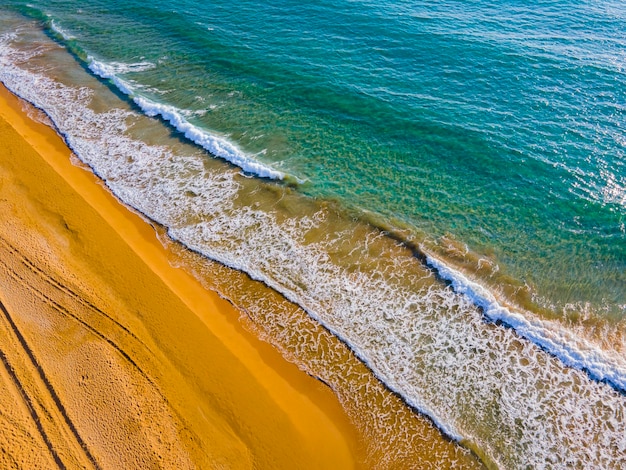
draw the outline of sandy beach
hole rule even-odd
[[[0,134],[3,146],[0,164],[0,322],[0,375],[1,399],[0,467],[5,468],[289,468],[352,468],[355,464],[356,434],[329,389],[285,361],[239,326],[235,309],[216,294],[206,290],[182,270],[171,267],[164,250],[150,226],[111,197],[94,176],[70,163],[70,151],[50,128],[31,120],[22,111],[22,104],[3,88],[0,95]]]

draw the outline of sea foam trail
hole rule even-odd
[[[312,214],[295,216],[239,204],[239,200],[259,188],[260,182],[238,176],[237,172],[208,168],[204,152],[180,155],[168,147],[151,145],[127,135],[130,124],[146,117],[120,106],[98,113],[89,106],[95,94],[107,91],[94,79],[92,88],[64,85],[46,75],[51,73],[49,61],[30,61],[32,54],[45,54],[44,48],[28,54],[11,47],[7,38],[0,38],[0,80],[18,95],[45,110],[80,159],[94,170],[121,200],[167,227],[171,236],[191,248],[226,265],[245,271],[296,302],[351,347],[381,381],[426,415],[451,437],[464,441],[503,468],[551,467],[556,468],[626,468],[626,401],[623,394],[576,369],[568,367],[532,342],[524,340],[512,329],[485,322],[483,314],[470,297],[445,286],[404,247],[365,225],[345,225],[324,206]],[[37,68],[43,62],[47,68]]]
[[[68,41],[76,39],[73,35],[66,31],[57,24],[54,20],[50,20],[49,24],[52,31],[59,35],[60,36],[66,41]]]
[[[493,321],[499,321],[512,328],[520,335],[536,344],[548,352],[556,356],[565,364],[588,372],[594,379],[608,382],[621,391],[626,393],[626,364],[623,357],[615,354],[611,355],[589,342],[570,333],[561,326],[539,319],[530,320],[523,315],[510,310],[499,303],[492,293],[479,284],[472,281],[440,260],[431,255],[427,259],[427,263],[437,271],[442,278],[450,281],[455,291],[468,296],[474,304],[481,308],[486,317]]]
[[[191,141],[205,149],[213,155],[221,158],[239,167],[247,172],[261,177],[280,180],[284,179],[286,174],[262,164],[248,156],[234,145],[226,140],[211,134],[188,122],[181,114],[180,110],[172,106],[158,103],[138,95],[130,83],[118,76],[120,69],[114,65],[95,60],[92,56],[88,58],[89,69],[98,76],[111,81],[120,91],[129,96],[140,109],[150,117],[160,116]],[[121,71],[137,71],[128,65]]]

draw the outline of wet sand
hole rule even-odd
[[[358,434],[329,389],[285,360],[238,325],[238,310],[180,269],[172,267],[152,227],[113,198],[90,173],[70,163],[70,151],[53,130],[26,117],[20,102],[4,88],[0,89],[0,324],[0,468],[352,468],[358,464]]]

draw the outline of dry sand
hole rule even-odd
[[[0,91],[0,331],[0,468],[281,468],[354,468],[358,436],[329,389],[282,359],[240,327],[237,312],[229,303],[207,290],[182,270],[171,267],[152,227],[115,200],[90,173],[70,163],[70,152],[53,130],[28,118],[22,110],[22,104],[2,87]]]

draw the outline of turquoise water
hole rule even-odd
[[[147,88],[138,91],[159,102],[197,113],[189,121],[224,135],[268,165],[308,182],[300,189],[316,197],[328,197],[402,221],[433,240],[447,233],[479,254],[488,254],[506,273],[531,286],[540,303],[562,309],[570,303],[587,304],[621,318],[626,304],[626,251],[624,217],[626,211],[625,140],[626,72],[624,68],[626,13],[622,4],[581,5],[577,2],[527,6],[518,2],[327,2],[312,5],[283,1],[269,5],[251,1],[237,3],[162,2],[149,6],[132,2],[47,3],[45,11],[74,36],[81,50],[105,62],[149,62],[155,67],[123,76]]]
[[[88,3],[48,2],[43,11],[74,36],[76,50],[105,62],[149,63],[155,66],[119,74],[139,85],[136,93],[190,112],[189,122],[223,135],[262,162],[306,182],[300,190],[317,197],[336,198],[356,209],[366,209],[408,225],[421,236],[436,240],[446,233],[480,255],[488,255],[504,272],[531,288],[538,304],[559,311],[574,303],[621,319],[626,305],[626,252],[624,216],[626,212],[624,112],[626,100],[626,72],[624,68],[626,14],[621,3],[580,5],[576,2],[527,6],[517,2],[328,2],[307,5],[286,1],[266,5],[255,2],[161,2],[149,6],[133,2],[92,2]]]
[[[561,312],[573,305],[621,319],[626,305],[626,250],[624,217],[626,212],[625,141],[626,72],[624,68],[626,16],[622,3],[586,4],[563,2],[532,5],[516,2],[327,2],[308,4],[286,1],[261,6],[256,2],[152,2],[64,2],[49,2],[43,11],[75,38],[76,49],[103,62],[150,63],[152,68],[119,74],[140,86],[136,93],[190,112],[189,122],[225,136],[264,163],[306,182],[299,189],[316,197],[337,198],[351,207],[372,211],[436,243],[445,233],[477,254],[486,255],[505,273],[530,288],[537,304]]]
[[[626,382],[626,65],[626,7],[620,2],[414,2],[329,1],[306,4],[284,0],[268,5],[250,0],[240,2],[152,1],[8,2],[12,12],[3,11],[0,81],[47,112],[82,161],[90,165],[118,197],[168,227],[172,237],[218,261],[249,273],[290,298],[350,345],[382,381],[431,418],[449,437],[464,439],[505,469],[554,460],[554,466],[589,464],[618,469],[626,444],[617,429],[623,425]],[[183,136],[243,169],[224,168],[196,148],[179,149],[177,138]],[[575,455],[589,434],[598,436],[596,458]],[[163,123],[143,121],[146,114],[169,122],[174,143],[150,129]],[[580,426],[562,422],[574,410],[583,410]],[[381,240],[377,228],[393,236]],[[485,317],[514,328],[484,322]]]

